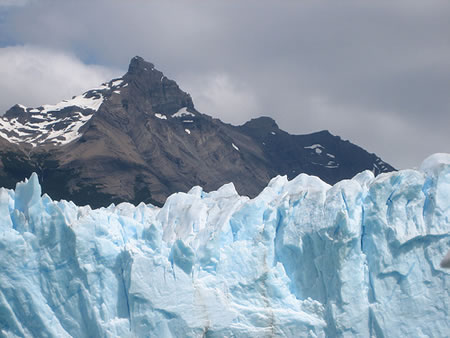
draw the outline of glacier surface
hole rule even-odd
[[[238,195],[231,183],[207,194],[199,187],[170,196],[162,208],[142,204],[135,206],[125,203],[95,210],[65,201],[54,201],[43,195],[36,175],[17,185],[15,191],[0,188],[0,336],[13,337],[33,336],[38,337],[271,337],[445,337],[449,334],[450,273],[439,265],[450,245],[450,155],[439,154],[425,160],[420,170],[403,170],[374,177],[367,171],[331,187],[315,177],[302,174],[290,181],[283,177],[274,178],[261,194],[253,199]]]

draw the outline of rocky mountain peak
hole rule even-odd
[[[151,63],[144,60],[141,56],[136,56],[131,59],[128,70],[128,74],[140,74],[145,71],[150,70],[154,70],[154,65]]]
[[[206,191],[216,189],[227,182],[233,182],[239,193],[254,197],[265,187],[271,178],[277,175],[287,175],[290,179],[301,173],[316,175],[331,184],[369,168],[375,174],[395,170],[390,165],[359,147],[326,132],[321,132],[305,135],[292,135],[280,129],[271,117],[258,117],[241,126],[233,126],[196,111],[190,95],[182,90],[175,81],[169,79],[151,63],[140,57],[133,57],[130,62],[128,72],[122,77],[113,79],[82,94],[60,102],[35,108],[15,105],[0,120],[0,183],[6,187],[14,187],[16,182],[37,172],[44,183],[44,192],[57,199],[64,199],[97,207],[123,201],[162,204],[171,193],[188,190],[197,185],[203,186]]]
[[[248,128],[269,129],[279,129],[279,128],[275,120],[270,117],[265,116],[261,116],[261,117],[254,118],[244,124],[244,126]]]
[[[168,78],[151,63],[146,61],[142,57],[136,56],[130,60],[128,72],[123,77],[124,82],[129,83],[133,102],[138,105],[141,103],[150,102],[154,113],[165,114],[171,115],[186,107],[188,110],[195,111],[191,96],[187,93],[181,90],[176,82]]]
[[[26,112],[26,107],[23,106],[19,104],[16,104],[13,106],[8,110],[6,112],[3,116],[3,117],[8,118],[20,117],[22,115]]]

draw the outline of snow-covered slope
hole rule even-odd
[[[71,100],[66,100],[54,105],[46,105],[36,108],[28,108],[22,105],[16,105],[7,112],[4,116],[0,118],[0,136],[10,142],[17,144],[30,144],[34,147],[38,145],[50,144],[57,145],[64,145],[80,137],[82,134],[80,130],[92,117],[103,102],[105,97],[109,97],[112,93],[116,93],[121,88],[125,86],[122,79],[116,79],[90,90],[79,96],[74,96]]]
[[[276,177],[259,196],[252,200],[238,195],[231,183],[212,193],[205,193],[200,187],[170,196],[162,209],[142,204],[136,207],[127,203],[96,210],[42,196],[36,174],[13,190],[0,189],[0,336],[101,337],[129,336],[152,337],[233,337],[258,337],[275,336],[298,337],[445,337],[449,334],[450,275],[438,265],[450,246],[450,155],[435,155],[424,162],[421,171],[407,170],[374,176],[367,171],[331,187],[315,177],[302,174],[289,182],[285,177]]]

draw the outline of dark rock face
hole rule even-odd
[[[180,191],[186,191],[196,185],[201,185],[207,191],[216,189],[227,182],[233,182],[239,193],[254,196],[264,188],[272,177],[282,174],[292,178],[301,173],[315,175],[330,183],[349,178],[366,169],[371,170],[376,174],[394,170],[390,165],[359,147],[330,134],[326,131],[305,135],[291,135],[279,129],[275,121],[267,117],[254,119],[241,126],[232,126],[198,112],[195,108],[190,95],[182,91],[174,81],[168,79],[150,63],[137,56],[131,60],[128,72],[120,79],[115,79],[98,89],[89,91],[76,100],[74,104],[55,111],[47,111],[14,106],[1,122],[5,125],[19,118],[23,126],[29,126],[33,118],[41,121],[48,116],[50,122],[44,125],[50,136],[59,125],[72,131],[71,138],[61,135],[63,142],[56,142],[50,137],[32,147],[25,137],[18,134],[9,139],[9,135],[0,127],[1,162],[0,167],[0,184],[10,188],[35,170],[39,175],[44,191],[54,198],[72,200],[78,204],[89,204],[94,207],[105,206],[112,202],[128,201],[134,203],[144,202],[161,205],[170,194]],[[66,121],[80,129],[74,129]]]
[[[128,103],[132,102],[137,108],[144,108],[146,103],[150,103],[153,112],[164,114],[173,114],[183,107],[195,109],[190,95],[180,90],[176,82],[165,77],[163,73],[155,69],[153,64],[145,61],[140,57],[136,56],[131,60],[127,74],[123,77],[125,82],[130,84],[130,99]]]

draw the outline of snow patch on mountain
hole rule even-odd
[[[42,110],[38,109],[42,115],[46,115],[50,112],[59,112],[65,108],[75,106],[73,107],[78,107],[82,109],[88,109],[92,110],[97,111],[103,101],[103,96],[100,94],[97,95],[99,96],[87,97],[87,93],[82,94],[84,95],[77,96],[69,100],[65,100],[55,105],[44,105]]]
[[[175,118],[179,118],[187,116],[194,116],[195,118],[195,114],[192,113],[188,111],[186,107],[184,107],[180,109],[175,113],[171,115],[173,116],[171,117]]]
[[[315,151],[317,155],[318,154],[321,154],[324,148],[322,145],[318,144],[314,144],[310,146],[306,146],[303,148],[307,149],[311,149]]]
[[[11,116],[7,114],[0,118],[0,136],[12,143],[21,144],[26,143],[30,144],[34,147],[41,144],[63,145],[73,141],[81,136],[80,129],[91,119],[93,115],[99,108],[103,102],[105,93],[118,86],[123,84],[123,79],[117,79],[103,84],[99,87],[90,90],[81,95],[76,96],[69,100],[64,100],[54,105],[46,105],[36,108],[28,108],[22,105],[17,105],[13,107],[17,111]],[[120,93],[117,89],[114,93]]]
[[[331,186],[316,177],[301,174],[289,182],[286,177],[275,177],[258,197],[251,199],[238,195],[232,183],[207,194],[199,187],[170,196],[162,208],[141,204],[137,206],[125,203],[95,210],[64,201],[53,201],[47,195],[41,196],[41,188],[35,174],[12,190],[0,188],[0,336],[112,337],[143,336],[173,337],[234,336],[336,337],[341,336],[413,337],[422,336],[445,337],[450,331],[449,317],[450,302],[449,273],[439,265],[450,245],[450,155],[441,155],[425,160],[422,171],[406,170],[374,176],[369,170]]]
[[[157,119],[167,120],[167,116],[162,114],[156,113],[155,112],[155,117],[159,118]]]
[[[114,87],[120,86],[123,82],[123,79],[116,79],[118,80],[114,80],[111,82],[111,86]]]

